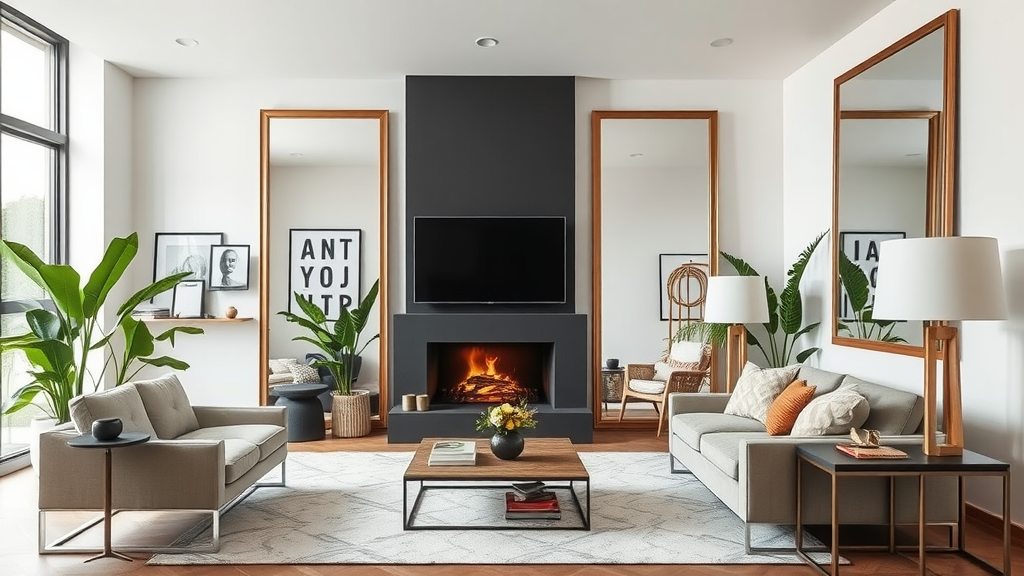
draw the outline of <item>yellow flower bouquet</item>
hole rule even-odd
[[[498,434],[502,434],[522,428],[534,428],[538,424],[534,418],[537,409],[530,407],[526,400],[522,399],[515,405],[506,402],[489,408],[482,412],[476,422],[476,430],[482,432],[492,432]]]

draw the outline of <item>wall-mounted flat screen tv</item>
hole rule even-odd
[[[419,216],[414,218],[413,245],[413,302],[418,303],[441,304],[560,304],[566,302],[566,218],[561,216],[457,217]]]

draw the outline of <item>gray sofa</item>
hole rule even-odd
[[[669,400],[669,448],[673,472],[690,472],[746,523],[747,553],[767,550],[751,547],[751,524],[795,524],[796,498],[796,444],[809,442],[833,444],[850,440],[848,436],[769,436],[761,421],[723,413],[731,394],[699,393],[695,394],[673,394]],[[879,430],[883,446],[920,445],[922,441],[923,399],[917,395],[855,378],[802,365],[796,377],[816,387],[815,397],[843,386],[857,385],[857,391],[869,401],[870,413],[862,428]],[[839,483],[840,524],[889,524],[888,480],[884,478],[850,478]],[[958,515],[955,477],[931,477],[926,485],[926,517],[929,524],[955,524]],[[809,467],[804,469],[804,524],[830,524],[830,484],[828,474]],[[897,478],[895,503],[896,523],[917,524],[918,496],[917,478]]]
[[[91,430],[92,422],[100,418],[121,417],[124,431],[149,433],[149,442],[112,451],[112,509],[119,510],[191,511],[209,513],[213,526],[211,552],[219,549],[219,516],[259,486],[284,486],[287,449],[286,409],[282,407],[214,407],[192,406],[176,376],[169,375],[159,379],[129,383],[102,392],[76,397],[70,404],[73,422],[40,435],[39,480],[39,552],[81,552],[86,550],[57,547],[48,540],[46,516],[51,512],[74,510],[102,510],[104,505],[103,451],[68,447],[67,440]],[[261,478],[280,466],[280,482],[261,483]],[[170,548],[119,548],[123,550],[174,551]]]

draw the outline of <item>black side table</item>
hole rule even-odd
[[[316,440],[323,440],[325,435],[324,410],[318,396],[330,388],[325,384],[311,383],[300,383],[296,384],[283,384],[275,387],[274,391],[278,398],[275,405],[280,406],[286,406],[288,423],[287,429],[288,441],[293,442]]]
[[[104,545],[102,553],[84,561],[86,562],[107,557],[116,558],[127,561],[132,561],[132,559],[111,549],[112,458],[112,449],[144,443],[150,439],[150,435],[145,433],[125,432],[113,440],[105,441],[98,440],[90,434],[85,434],[69,439],[67,443],[70,447],[83,448],[102,448],[105,452],[105,462],[104,481],[105,485],[104,508]]]
[[[919,486],[918,547],[919,574],[926,575],[926,557],[925,534],[926,522],[925,477],[939,475],[958,476],[957,552],[979,562],[992,572],[1000,573],[986,562],[969,553],[965,548],[965,525],[964,480],[966,476],[998,476],[1002,478],[1003,516],[1003,565],[1001,574],[1009,576],[1011,571],[1010,478],[1009,464],[966,450],[962,456],[946,456],[940,457],[924,455],[921,445],[894,445],[908,454],[907,459],[857,459],[836,450],[834,444],[808,443],[796,445],[797,465],[796,553],[802,560],[822,574],[837,576],[839,569],[838,517],[837,486],[839,477],[863,476],[888,477],[890,506],[889,531],[889,553],[895,552],[895,525],[894,510],[895,476],[917,477]],[[831,480],[831,571],[827,572],[803,552],[802,493],[802,471],[806,463],[829,473]]]

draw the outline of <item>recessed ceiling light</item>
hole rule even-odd
[[[476,45],[483,47],[494,47],[499,43],[498,40],[492,37],[481,37],[476,40]]]
[[[908,153],[904,155],[907,157],[916,157],[923,156],[923,154],[921,153]]]
[[[199,45],[198,41],[192,38],[184,37],[176,38],[175,42],[180,45],[186,47],[195,47]]]
[[[643,155],[643,153],[632,153],[631,152],[630,157],[635,158],[642,157]]]
[[[289,156],[298,158],[299,157],[303,157],[303,154],[298,152],[294,152],[289,154],[291,155]]]
[[[719,47],[724,47],[732,44],[734,40],[728,37],[719,38],[714,40],[710,42],[710,46],[718,48]]]

